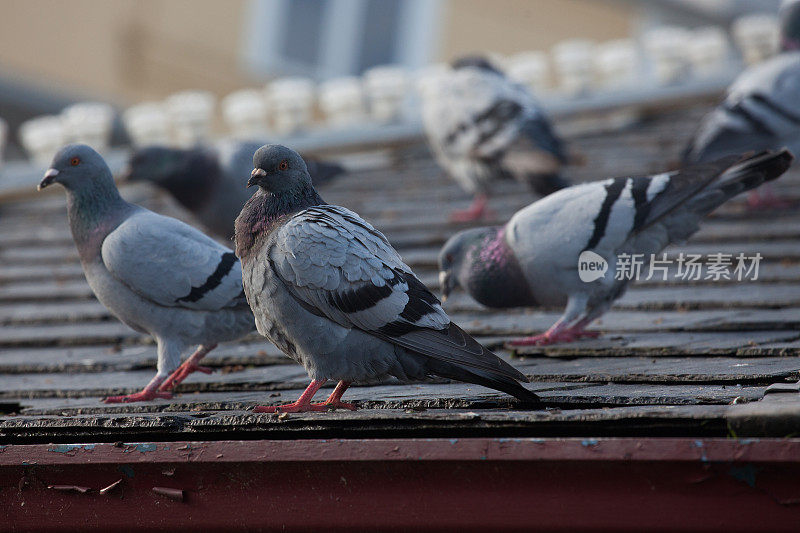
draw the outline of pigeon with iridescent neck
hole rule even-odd
[[[555,133],[542,108],[525,87],[512,81],[486,59],[470,56],[455,61],[452,70],[443,74],[422,89],[424,129],[432,150],[439,164],[469,193],[474,195],[473,205],[466,210],[453,212],[450,217],[455,221],[467,221],[488,217],[487,201],[491,183],[497,179],[512,178],[526,184],[538,195],[545,196],[570,184],[560,176],[560,169],[567,159],[561,140]]]
[[[511,345],[539,345],[571,341],[586,336],[597,336],[598,332],[584,329],[624,293],[630,277],[617,275],[618,263],[636,254],[646,257],[659,252],[669,244],[684,241],[696,231],[702,218],[735,195],[777,178],[787,170],[794,158],[786,149],[745,158],[730,156],[711,163],[691,166],[679,171],[643,177],[623,177],[569,187],[534,203],[516,213],[505,226],[469,229],[456,234],[444,246],[439,255],[440,281],[443,298],[459,286],[481,304],[494,308],[567,306],[561,318],[545,333],[513,341]],[[596,265],[599,276],[580,276],[579,265],[582,261]]]
[[[87,145],[67,145],[56,154],[40,185],[40,189],[59,182],[66,190],[69,223],[86,278],[96,297],[116,317],[134,330],[151,335],[157,341],[157,374],[140,393],[106,398],[109,403],[141,401],[171,397],[171,390],[194,371],[211,372],[197,363],[220,342],[238,339],[254,329],[254,319],[244,297],[241,279],[241,266],[234,253],[197,230],[175,219],[159,215],[127,202],[119,195],[108,166],[101,156]],[[181,355],[190,345],[199,345],[195,352],[181,365]]]
[[[519,383],[528,381],[525,376],[478,343],[450,320],[437,299],[415,276],[384,236],[351,210],[325,203],[315,190],[303,159],[291,149],[277,145],[267,145],[255,152],[249,184],[259,187],[236,220],[235,250],[242,262],[245,293],[254,313],[258,331],[305,368],[313,380],[298,400],[290,405],[257,407],[256,412],[293,412],[355,407],[340,400],[351,382],[393,376],[405,381],[433,375],[478,384],[499,390],[531,403],[538,398]],[[311,399],[327,379],[339,382],[325,403],[311,404]]]

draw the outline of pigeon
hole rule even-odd
[[[251,170],[252,155],[263,143],[235,141],[221,144],[217,146],[200,146],[189,149],[181,149],[162,146],[150,146],[133,151],[122,179],[129,181],[148,181],[167,191],[183,206],[195,215],[207,230],[220,237],[227,239],[232,238],[235,218],[250,195],[241,185],[241,180],[248,176]],[[309,161],[309,169],[316,183],[326,183],[346,171],[340,164],[318,161]]]
[[[438,162],[467,192],[474,195],[473,205],[466,210],[452,212],[451,219],[455,221],[469,221],[491,216],[486,206],[490,181],[511,177],[526,184],[537,194],[545,196],[569,185],[559,174],[560,168],[567,160],[563,146],[539,104],[525,87],[510,80],[487,60],[480,57],[466,57],[454,62],[451,71],[442,75],[426,90],[422,91],[423,126],[430,146]]]
[[[781,53],[744,71],[727,90],[724,100],[703,118],[684,151],[682,156],[683,164],[709,162],[724,156],[738,154],[746,151],[777,150],[785,146],[795,153],[800,153],[800,113],[797,109],[797,103],[800,99],[800,11],[800,2],[794,1],[783,6],[780,13],[781,29]],[[748,203],[751,208],[788,208],[788,203],[776,197],[768,186],[748,194]]]
[[[778,177],[787,170],[794,158],[788,150],[783,150],[746,157],[728,156],[714,162],[695,165],[673,172],[641,177],[622,177],[568,187],[518,211],[504,226],[475,228],[459,232],[447,241],[439,256],[440,284],[444,301],[455,287],[461,287],[482,305],[494,308],[541,306],[566,306],[564,313],[545,333],[512,341],[512,345],[541,345],[570,341],[587,336],[597,336],[598,332],[585,330],[587,325],[602,314],[625,292],[629,276],[617,276],[618,264],[624,264],[624,258],[639,254],[645,257],[658,253],[669,244],[684,241],[696,231],[703,217],[734,196]],[[594,262],[596,276],[581,278],[578,261]]]
[[[240,263],[233,252],[191,226],[126,202],[119,194],[107,164],[97,152],[85,145],[71,143],[57,153],[39,185],[39,190],[58,182],[66,189],[69,223],[86,278],[96,297],[116,317],[134,330],[151,335],[157,342],[157,373],[142,391],[135,394],[105,398],[108,403],[131,402],[171,397],[171,390],[194,371],[211,372],[197,363],[220,342],[235,340],[255,329],[254,319],[243,292]],[[199,345],[195,352],[180,366],[181,355],[189,345]]]
[[[784,0],[779,9],[779,45],[781,51],[800,50],[800,0]]]
[[[529,379],[473,339],[449,319],[437,298],[420,282],[383,235],[355,213],[343,207],[326,204],[314,188],[303,159],[294,151],[281,145],[266,145],[255,152],[249,186],[259,186],[236,220],[235,251],[242,262],[244,291],[256,318],[257,330],[308,371],[312,382],[296,402],[287,405],[257,407],[256,412],[287,412],[318,411],[336,408],[355,409],[340,399],[351,382],[394,376],[401,380],[418,379],[433,375],[482,385],[508,393],[525,402],[537,402],[537,396],[519,384]],[[311,404],[311,399],[326,380],[338,380],[338,384],[325,403]]]

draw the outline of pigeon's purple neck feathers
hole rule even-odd
[[[536,301],[531,293],[528,283],[516,258],[505,237],[505,227],[490,228],[486,234],[466,251],[466,260],[463,265],[460,277],[460,283],[469,294],[480,303],[488,307],[504,308],[537,305]]]
[[[327,204],[311,185],[297,190],[288,191],[278,194],[268,192],[261,188],[246,202],[235,223],[235,240],[236,254],[240,259],[244,260],[254,246],[259,237],[268,235],[287,217],[309,207]]]
[[[108,177],[85,182],[77,186],[67,188],[67,201],[68,215],[71,231],[82,261],[94,259],[99,253],[100,248],[105,237],[119,225],[136,207],[128,203],[120,196],[112,178]]]

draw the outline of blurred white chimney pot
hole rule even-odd
[[[568,95],[575,96],[590,91],[594,83],[593,70],[593,64],[595,45],[592,41],[577,39],[560,42],[553,47],[552,54],[555,69],[558,75],[560,89]]]
[[[60,116],[47,116],[35,117],[21,124],[19,131],[21,143],[32,159],[40,166],[47,167],[55,154],[66,142],[66,136],[63,122]]]
[[[726,33],[722,28],[714,26],[697,28],[691,33],[691,37],[688,42],[688,53],[692,68],[697,76],[709,76],[724,70],[728,62],[730,49]]]
[[[356,77],[343,77],[329,80],[322,83],[319,89],[319,105],[329,124],[336,127],[347,126],[364,122],[366,115],[364,96],[360,79]]]
[[[123,122],[133,144],[140,147],[150,145],[171,145],[171,138],[169,120],[167,113],[162,104],[154,102],[147,102],[130,107],[123,114]]]
[[[222,115],[233,137],[241,139],[247,139],[262,138],[266,136],[267,128],[267,104],[260,90],[246,89],[228,94],[221,102]]]
[[[387,65],[372,68],[363,74],[363,82],[366,93],[369,100],[371,116],[378,122],[386,123],[398,120],[402,114],[409,81],[406,69],[400,66],[392,65]]]
[[[315,84],[311,79],[295,77],[275,80],[266,87],[265,93],[273,118],[274,129],[281,134],[288,135],[307,128],[311,124],[315,97]]]
[[[761,13],[742,16],[733,22],[732,29],[734,39],[743,56],[744,60],[748,65],[757,63],[775,54],[778,50],[779,38],[779,24],[777,18],[773,15]]]
[[[182,92],[171,95],[164,101],[171,123],[175,141],[179,146],[190,147],[209,138],[211,134],[215,99],[211,92],[196,90]]]
[[[61,116],[68,142],[76,142],[89,145],[99,152],[105,151],[109,146],[115,113],[111,105],[98,102],[75,103],[61,111]]]
[[[507,74],[509,78],[526,86],[537,95],[546,92],[549,87],[549,69],[548,56],[545,52],[539,51],[530,51],[517,54],[507,59]]]
[[[630,86],[636,83],[640,72],[640,61],[639,50],[635,42],[631,39],[621,39],[603,43],[597,46],[596,63],[599,77],[603,86],[608,87],[615,87]]]
[[[659,84],[665,85],[677,82],[685,78],[689,71],[689,60],[688,43],[691,38],[691,34],[683,28],[670,26],[665,26],[649,30],[643,37],[644,46],[653,65],[656,78]]]

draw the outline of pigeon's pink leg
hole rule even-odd
[[[351,410],[357,410],[355,404],[345,403],[340,400],[342,396],[349,386],[351,382],[340,381],[325,402],[318,404],[313,404],[314,407],[321,407],[325,410],[339,408]]]
[[[747,203],[748,209],[758,211],[776,209],[786,209],[791,207],[791,203],[778,197],[772,188],[771,184],[767,183],[758,188],[749,192],[747,198]]]
[[[277,412],[286,413],[294,413],[312,411],[326,411],[338,408],[353,410],[357,409],[354,405],[341,402],[341,397],[351,383],[344,381],[340,381],[334,390],[325,402],[321,403],[312,404],[311,400],[316,393],[327,380],[313,380],[297,401],[293,403],[277,406],[259,406],[254,409],[254,412],[262,412],[273,413]]]
[[[212,369],[207,367],[196,364],[206,355],[218,345],[212,344],[210,345],[200,345],[196,351],[166,379],[160,387],[159,391],[168,391],[172,390],[189,376],[192,372],[199,371],[208,374],[212,373]]]
[[[474,198],[472,205],[465,210],[457,210],[450,213],[450,220],[453,222],[469,222],[491,217],[494,214],[487,208],[488,198],[486,194],[477,194]]]
[[[159,387],[165,378],[158,375],[156,375],[146,387],[140,392],[128,395],[106,397],[103,401],[105,403],[126,403],[142,401],[149,401],[157,398],[168,399],[172,397],[172,393],[167,391],[160,391]]]
[[[300,397],[293,403],[277,406],[258,406],[254,408],[254,412],[259,413],[292,412],[301,412],[314,410],[311,401],[316,393],[327,380],[312,380]]]
[[[558,343],[567,342],[571,342],[586,337],[595,338],[599,336],[601,332],[593,331],[587,331],[584,329],[594,318],[585,318],[568,327],[560,320],[555,323],[552,327],[542,334],[513,340],[508,343],[512,346],[541,346]]]

